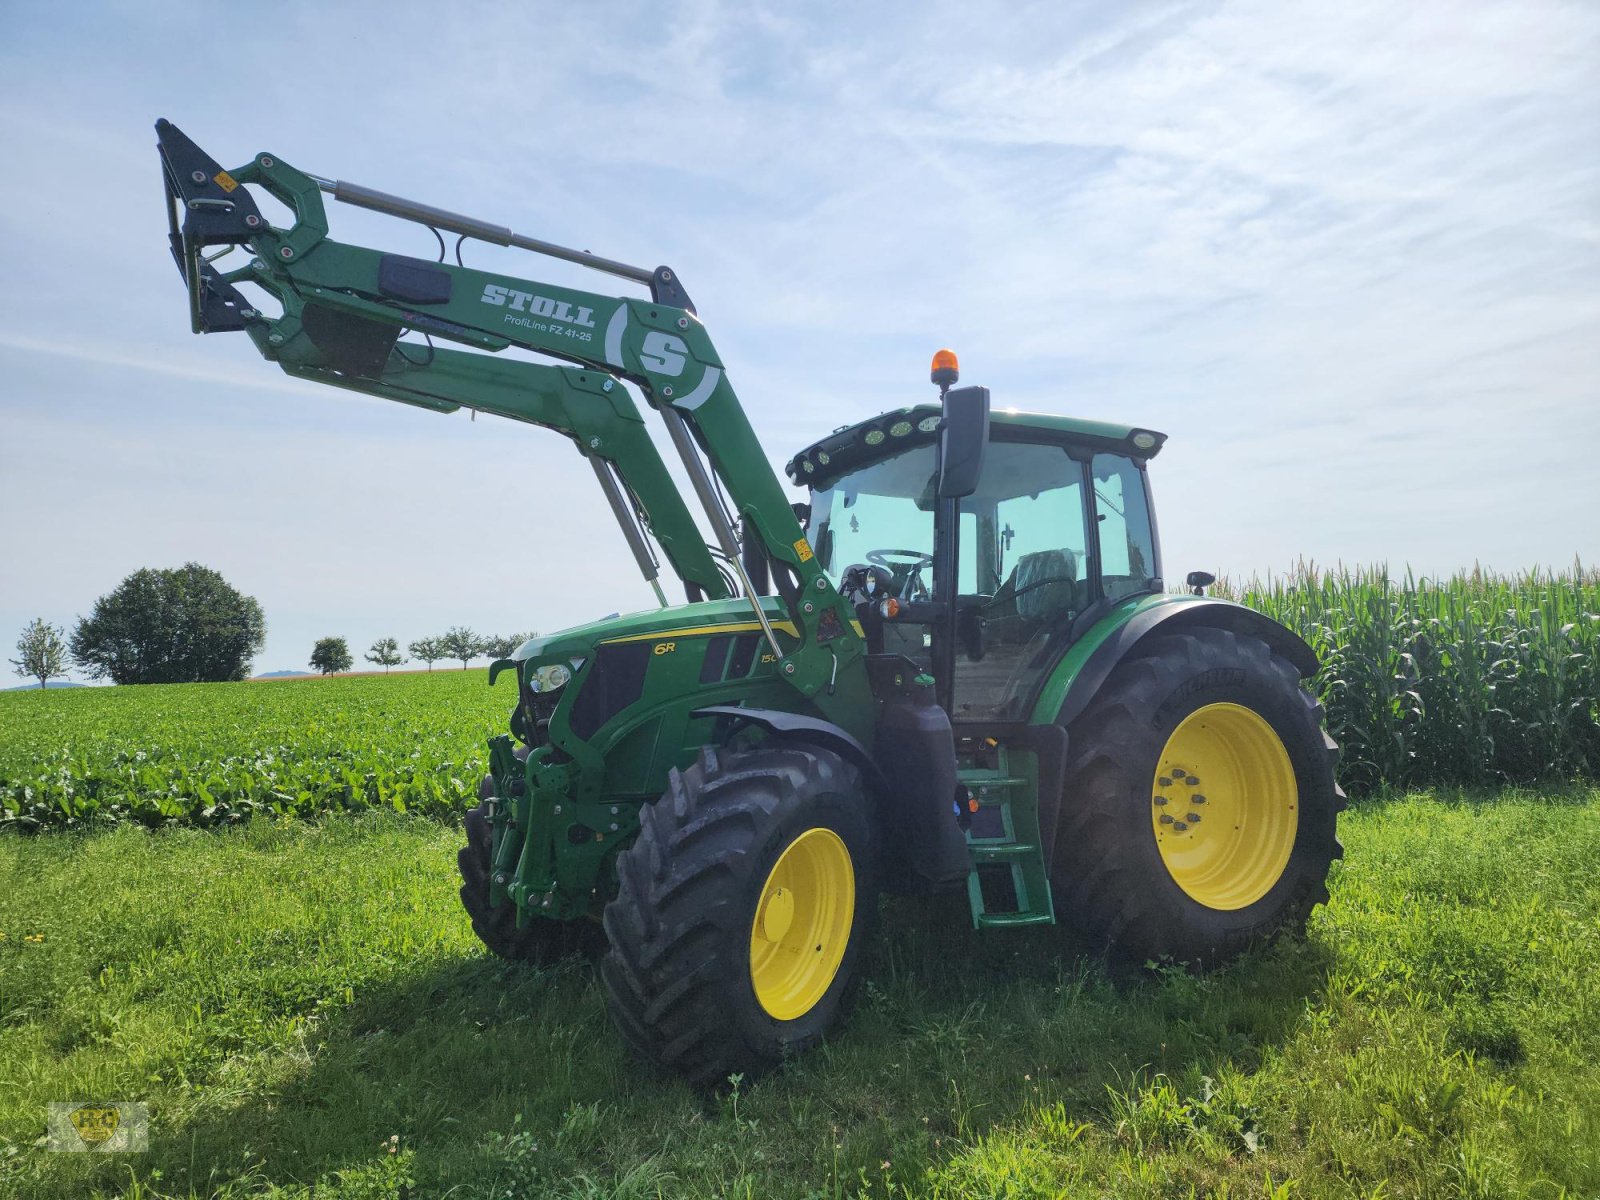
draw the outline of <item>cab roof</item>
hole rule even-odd
[[[846,472],[909,447],[936,441],[942,409],[938,404],[927,404],[890,411],[838,430],[802,450],[786,464],[786,474],[795,485],[814,488],[825,486]],[[1158,454],[1167,435],[1140,427],[1047,414],[997,408],[991,410],[991,436],[1000,432],[1003,440],[1038,441],[1083,445],[1146,460]],[[1134,443],[1135,435],[1145,435],[1150,444],[1142,447]]]

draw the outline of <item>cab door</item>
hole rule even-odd
[[[1087,461],[1059,443],[995,441],[990,445],[978,490],[961,501],[951,717],[955,721],[1020,720],[1054,644],[1067,635],[1075,618],[1095,599]]]
[[[1131,596],[1162,589],[1156,536],[1142,464],[1129,456],[1054,443],[996,441],[991,444],[978,490],[961,501],[951,718],[956,721],[1025,721],[1042,678],[1082,627],[1084,614]]]

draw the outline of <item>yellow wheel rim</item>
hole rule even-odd
[[[1280,738],[1264,718],[1249,708],[1230,703],[1214,703],[1195,710],[1172,732],[1161,754],[1152,789],[1152,826],[1163,863],[1174,881],[1194,900],[1214,910],[1238,910],[1260,900],[1282,876],[1294,845],[1298,822],[1298,786],[1292,765]]]
[[[786,848],[773,867],[761,891],[752,924],[750,944],[750,972],[756,996],[763,1009],[776,1020],[794,1020],[814,1008],[834,980],[849,940],[855,908],[855,876],[851,857],[842,839],[830,829],[818,827],[805,831]]]

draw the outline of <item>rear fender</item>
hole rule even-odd
[[[1314,676],[1320,665],[1312,648],[1292,630],[1253,609],[1221,599],[1175,596],[1157,598],[1139,607],[1092,648],[1066,682],[1065,695],[1056,713],[1035,713],[1035,717],[1067,726],[1082,713],[1119,663],[1144,639],[1202,626],[1217,628],[1259,639],[1292,664],[1304,680]]]

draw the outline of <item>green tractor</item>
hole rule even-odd
[[[559,431],[585,456],[660,607],[532,639],[489,671],[516,682],[509,731],[489,739],[488,769],[460,856],[461,898],[479,938],[505,959],[546,960],[604,935],[602,978],[616,1026],[639,1053],[701,1084],[764,1068],[816,1043],[833,1029],[867,956],[880,893],[964,892],[977,929],[1070,924],[1098,946],[1143,959],[1214,965],[1278,929],[1302,927],[1338,854],[1335,749],[1305,683],[1319,664],[1300,637],[1250,609],[1203,595],[1211,577],[1196,572],[1177,595],[1165,585],[1146,469],[1165,436],[1139,427],[992,409],[985,388],[958,387],[955,355],[934,357],[939,402],[899,409],[835,431],[792,457],[786,472],[811,498],[796,505],[774,474],[681,280],[342,181],[313,177],[266,153],[226,171],[167,121],[158,122],[173,252],[187,285],[195,332],[238,330],[289,374],[447,413],[466,407]],[[529,250],[632,281],[649,297],[619,298],[462,266],[461,243],[472,239]],[[321,194],[429,226],[440,237],[438,262],[330,240]],[[632,383],[664,425],[712,534],[709,544],[660,457],[625,383]],[[257,207],[255,188],[289,206],[293,225],[274,228]],[[688,603],[667,604],[662,559]],[[515,347],[574,365],[501,356]],[[226,272],[218,260],[243,246],[246,261]],[[509,543],[502,574],[522,569]]]

